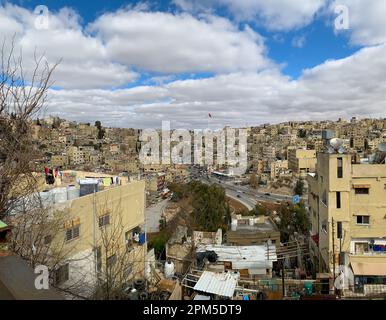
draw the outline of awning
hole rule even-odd
[[[354,275],[359,276],[386,276],[386,263],[374,263],[376,262],[371,263],[351,262],[351,266],[353,270]]]
[[[354,189],[359,188],[364,188],[366,189],[371,188],[371,185],[369,184],[353,184],[353,187]]]

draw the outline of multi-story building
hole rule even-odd
[[[288,151],[288,168],[292,170],[293,173],[298,174],[312,172],[315,170],[316,160],[316,151],[314,150],[294,149]]]
[[[85,156],[84,151],[79,149],[78,147],[72,146],[68,148],[67,153],[69,160],[70,164],[73,165],[77,165],[84,164],[85,162]]]
[[[144,181],[137,181],[105,188],[95,193],[90,191],[89,185],[94,186],[96,179],[87,179],[82,181],[78,192],[74,187],[54,189],[50,191],[53,196],[54,205],[52,207],[55,211],[66,212],[64,219],[64,229],[54,230],[50,237],[52,242],[60,245],[62,258],[54,278],[57,286],[64,288],[75,288],[81,284],[80,290],[83,296],[92,295],[98,281],[103,283],[110,274],[124,282],[134,278],[144,277],[146,246],[146,239],[144,228],[145,185]]]
[[[314,257],[316,268],[320,272],[326,271],[333,274],[335,264],[335,274],[338,275],[338,265],[344,265],[351,268],[355,277],[355,284],[366,291],[371,284],[386,284],[386,164],[357,163],[356,157],[349,154],[337,154],[319,153],[317,162],[316,173],[308,175],[308,182],[309,190],[308,199],[312,228],[311,247]]]
[[[69,161],[68,156],[65,154],[61,154],[59,155],[53,155],[50,160],[50,163],[52,167],[60,167],[64,168],[68,165]]]
[[[288,161],[286,160],[277,160],[279,161],[272,162],[270,166],[271,178],[272,179],[277,178],[281,172],[287,171],[288,169]]]

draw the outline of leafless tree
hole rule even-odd
[[[15,39],[9,43],[4,39],[0,49],[0,155],[0,219],[6,218],[12,210],[17,199],[24,196],[34,190],[36,183],[36,177],[33,173],[37,167],[35,161],[39,156],[38,151],[33,148],[30,125],[32,120],[45,105],[48,89],[52,85],[51,78],[52,74],[59,62],[50,67],[44,56],[38,57],[34,54],[32,73],[24,72],[22,54],[15,54]]]
[[[99,225],[99,218],[98,225],[100,232],[100,236],[97,242],[97,265],[99,262],[98,271],[98,284],[95,291],[94,299],[113,300],[127,299],[127,293],[123,291],[132,284],[133,280],[144,276],[145,260],[146,251],[134,236],[134,233],[140,233],[139,227],[129,231],[123,220],[124,211],[120,202],[113,208],[107,205],[108,202],[106,198],[106,203],[102,207],[98,209],[99,217],[108,214],[110,218],[106,225]]]

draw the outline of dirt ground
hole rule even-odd
[[[230,201],[229,202],[231,208],[231,212],[235,211],[235,214],[239,214],[244,213],[249,211],[248,208],[241,203],[237,201],[236,200],[231,198],[226,198]]]

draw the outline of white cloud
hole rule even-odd
[[[27,72],[31,73],[34,64],[33,59],[35,52],[37,56],[44,56],[51,65],[62,59],[62,61],[55,72],[55,85],[68,88],[112,87],[124,85],[135,79],[137,75],[126,66],[109,60],[106,54],[105,49],[101,41],[85,34],[79,22],[80,17],[71,9],[63,8],[57,13],[50,13],[48,29],[35,29],[36,14],[28,10],[17,6],[7,4],[3,7],[0,6],[0,27],[3,20],[8,28],[0,28],[0,39],[5,39],[7,43],[15,36],[15,53],[22,49],[24,66]]]
[[[272,0],[268,1],[264,0],[193,0],[173,0],[176,5],[184,10],[194,11],[198,12],[212,9],[216,7],[224,7],[237,19],[241,20],[254,21],[263,25],[272,30],[287,30],[304,26],[308,24],[312,21],[314,16],[329,0]]]
[[[110,58],[121,63],[129,66],[133,65],[144,70],[165,73],[198,72],[231,72],[243,70],[259,70],[271,64],[265,56],[265,47],[262,39],[258,34],[248,27],[241,31],[228,20],[223,18],[207,15],[196,18],[188,14],[175,14],[156,12],[146,12],[121,10],[117,12],[104,14],[89,26],[89,30],[96,33],[96,37],[105,43],[106,51]]]
[[[212,124],[216,126],[254,124],[295,120],[334,118],[352,116],[385,116],[386,104],[385,100],[386,84],[383,73],[386,68],[386,44],[363,49],[347,59],[328,61],[314,68],[305,71],[300,79],[294,80],[282,74],[277,66],[268,60],[263,39],[248,27],[241,31],[227,19],[217,17],[208,12],[197,17],[187,14],[174,14],[127,9],[104,14],[84,28],[80,23],[80,17],[73,11],[65,8],[56,13],[52,13],[48,30],[37,30],[34,26],[35,17],[31,11],[12,5],[0,6],[0,38],[17,33],[17,46],[21,46],[28,65],[35,49],[40,53],[45,53],[49,61],[53,62],[62,57],[63,61],[55,73],[53,79],[63,90],[51,90],[47,112],[71,119],[90,122],[101,120],[105,125],[128,127],[159,127],[162,120],[172,120],[175,126],[193,128],[206,126],[208,112],[213,115]],[[300,2],[274,0],[279,7],[268,7],[260,1],[243,1],[237,5],[258,4],[259,11],[251,11],[269,26],[276,20],[276,29],[287,29],[306,24],[318,9],[320,3],[314,1],[301,8]],[[358,18],[354,14],[351,19],[353,43],[375,44],[381,42],[385,31],[373,22]],[[148,83],[157,84],[152,86],[129,84],[139,75],[132,69],[150,71]],[[176,80],[179,72],[192,73],[192,78],[200,72],[214,73],[211,77],[203,79]],[[363,13],[374,19],[382,26],[384,22],[372,10],[363,8]],[[294,38],[294,44],[301,45],[302,41]],[[125,89],[128,84],[135,87]]]
[[[32,11],[16,6],[8,4],[0,8],[0,27],[4,24],[4,28],[0,29],[0,38],[6,37],[10,39],[16,33],[16,45],[22,47],[26,66],[31,70],[34,62],[27,57],[33,57],[34,51],[39,55],[45,55],[50,64],[62,59],[55,73],[55,85],[65,88],[108,88],[124,86],[137,78],[138,74],[133,69],[166,74],[176,73],[229,72],[260,70],[272,64],[266,57],[266,49],[262,37],[247,26],[241,31],[227,19],[208,15],[196,18],[188,14],[177,14],[141,11],[143,7],[129,8],[102,15],[85,28],[78,22],[82,19],[72,9],[64,8],[57,12],[51,12],[49,16],[49,24],[47,29],[35,29],[36,16]]]
[[[340,117],[363,116],[386,117],[386,103],[385,99],[386,83],[384,78],[386,45],[363,49],[347,59],[327,61],[321,65],[305,71],[300,80],[294,80],[281,74],[276,68],[266,70],[259,73],[243,72],[215,76],[207,79],[181,80],[158,86],[151,86],[120,90],[114,92],[103,90],[89,92],[75,91],[67,93],[59,92],[52,98],[53,112],[58,105],[64,106],[59,115],[76,115],[76,119],[93,120],[101,119],[108,125],[132,127],[161,127],[161,120],[171,120],[174,127],[197,128],[207,126],[208,113],[212,113],[211,126],[218,127],[229,125],[239,126],[293,120],[328,119],[336,119]],[[93,110],[93,114],[81,114],[81,110]],[[83,96],[94,97],[90,102]]]
[[[334,13],[334,8],[338,5],[343,5],[348,8],[349,16],[349,31],[352,43],[358,45],[374,45],[386,43],[386,1],[382,0],[373,0],[369,1],[361,0],[336,0],[330,5],[330,10]]]

